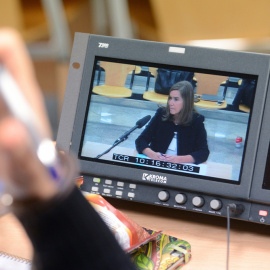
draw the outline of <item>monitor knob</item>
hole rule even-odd
[[[164,201],[164,202],[169,200],[170,195],[168,191],[163,191],[165,190],[161,191],[158,193],[158,197],[160,201]]]
[[[182,204],[186,203],[187,199],[187,196],[185,194],[181,193],[180,193],[175,196],[175,200],[177,204]]]
[[[196,207],[202,207],[204,204],[204,198],[199,196],[197,196],[192,199],[192,204]]]
[[[210,205],[211,209],[215,210],[216,211],[220,210],[222,207],[222,202],[221,201],[217,199],[213,199],[212,201],[211,199]]]

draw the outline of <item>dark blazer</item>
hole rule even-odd
[[[194,113],[192,121],[189,125],[185,126],[181,125],[176,125],[171,121],[163,121],[161,116],[165,113],[164,108],[159,108],[145,129],[141,134],[135,141],[137,150],[140,154],[145,148],[150,147],[153,151],[162,153],[166,152],[171,141],[174,135],[174,132],[177,131],[177,155],[190,155],[195,159],[195,164],[199,164],[205,162],[209,155],[209,151],[207,141],[207,136],[206,131],[204,125],[204,116]]]

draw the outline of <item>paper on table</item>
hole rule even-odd
[[[0,251],[0,269],[3,270],[31,270],[31,261],[20,257],[11,255],[4,252]]]

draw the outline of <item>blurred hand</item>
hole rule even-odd
[[[42,94],[36,79],[31,59],[24,43],[20,35],[14,30],[10,28],[4,28],[0,30],[0,64],[4,66],[9,71],[16,81],[36,114],[40,124],[39,128],[42,133],[46,137],[51,137],[51,131],[49,121],[47,116]]]
[[[58,190],[57,184],[50,178],[46,168],[42,165],[34,151],[29,135],[25,127],[17,120],[11,117],[5,117],[0,122],[0,179],[3,181],[8,193],[9,193],[17,200],[33,199],[42,200],[47,200],[55,196]]]
[[[26,199],[33,198],[43,200],[51,199],[57,192],[57,186],[51,179],[45,167],[40,163],[34,150],[28,132],[22,123],[10,116],[2,103],[0,105],[0,181],[4,181],[8,192],[16,199]],[[9,71],[16,81],[32,108],[39,122],[39,131],[45,137],[51,137],[51,131],[43,100],[43,97],[36,80],[34,71],[31,60],[24,43],[19,34],[14,30],[6,28],[0,31],[0,64],[4,66]]]

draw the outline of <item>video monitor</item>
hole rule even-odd
[[[245,74],[224,72],[217,72],[178,66],[162,65],[155,63],[148,63],[140,61],[125,61],[116,59],[96,57],[93,65],[92,74],[89,74],[90,84],[87,107],[84,117],[84,123],[79,152],[79,159],[90,160],[104,164],[116,164],[120,166],[136,168],[147,167],[154,171],[177,175],[197,177],[214,181],[221,181],[239,185],[244,156],[257,81],[257,76]],[[203,116],[204,121],[199,123],[179,125],[175,124],[170,120],[161,120],[160,126],[153,118],[158,111],[164,114],[168,105],[169,87],[180,81],[188,81],[192,85],[194,93],[194,114]],[[172,132],[177,132],[175,146],[180,153],[176,151],[173,155],[195,155],[197,160],[193,162],[186,162],[180,163],[161,158],[154,159],[142,153],[138,146],[140,140],[147,140],[147,147],[151,148],[153,144],[152,140],[157,141],[154,137],[161,136],[170,137],[163,145],[157,146],[154,150],[165,155],[172,140]],[[139,120],[145,122],[143,126],[135,129],[125,138],[120,137],[134,127]],[[117,98],[121,91],[127,90],[127,97]],[[117,80],[122,80],[122,86],[110,86],[118,84]],[[111,88],[113,93],[106,92],[106,88]],[[211,94],[207,90],[214,88]],[[145,136],[140,136],[145,129]],[[185,144],[193,144],[187,148]],[[205,142],[201,139],[205,135]],[[202,128],[196,127],[201,124]],[[181,151],[183,147],[185,152]]]
[[[269,57],[265,55],[212,49],[136,40],[131,40],[77,33],[74,42],[66,91],[57,139],[58,146],[74,153],[80,164],[82,174],[88,177],[127,182],[141,186],[160,187],[176,190],[183,190],[245,199],[249,198],[267,91],[269,72]],[[174,85],[183,87],[187,90],[170,89]]]

